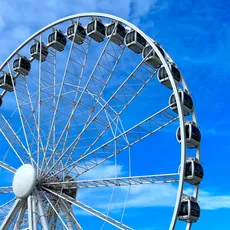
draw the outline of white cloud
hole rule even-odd
[[[136,25],[138,25],[140,23],[141,17],[146,16],[152,8],[156,7],[157,0],[141,0],[143,1],[136,0],[132,0],[132,15],[130,15],[132,19],[132,22]]]
[[[114,1],[100,0],[78,0],[62,1],[52,0],[37,4],[37,1],[24,0],[20,1],[20,5],[16,0],[10,2],[6,0],[1,0],[0,5],[1,12],[0,23],[0,30],[4,30],[4,36],[1,36],[0,40],[1,58],[6,58],[20,43],[39,29],[55,20],[74,14],[88,12],[102,12],[112,14],[134,22],[138,24],[141,17],[147,14],[154,5],[156,1],[149,0],[143,1],[145,2],[135,0],[131,1],[132,0],[117,0],[114,6]],[[133,4],[133,10],[131,9]],[[18,40],[21,42],[18,44]]]
[[[97,8],[98,12],[101,12],[113,14],[113,15],[123,17],[121,18],[127,19],[130,17],[131,9],[131,0],[116,0],[116,2],[112,1],[104,0],[99,0],[95,2],[99,3],[97,4]]]
[[[134,10],[133,9],[136,18],[141,17],[147,14],[151,9],[152,8],[154,7],[157,1],[155,0],[145,0],[141,1],[137,0],[134,0],[132,1]]]
[[[94,168],[81,176],[81,179],[97,179],[110,178],[114,178],[115,175],[120,176],[122,176],[124,172],[122,171],[123,167],[124,166],[118,165],[116,166],[116,170],[113,162],[110,162],[108,161],[103,164]]]
[[[221,195],[213,194],[210,192],[201,191],[200,194],[199,199],[198,199],[200,203],[201,208],[207,210],[214,210],[224,208],[230,208],[230,195]]]
[[[129,195],[127,206],[127,208],[135,208],[158,207],[174,207],[177,194],[177,186],[174,184],[154,184],[150,185],[142,185],[132,186]],[[80,189],[78,193],[78,199],[82,202],[87,204],[99,210],[106,212],[111,194],[112,188],[92,188],[90,189]],[[213,210],[223,208],[230,208],[230,195],[220,195],[204,190],[199,190],[199,196],[198,201],[200,205],[202,210]],[[105,178],[112,178],[114,175],[114,168],[112,162],[108,162],[102,166],[94,168],[91,172],[85,174],[84,179]],[[117,212],[123,208],[125,200],[126,195],[130,187],[117,187],[115,190],[114,196],[111,207],[112,212]],[[118,176],[124,175],[124,171],[122,165],[117,165],[117,170]],[[192,195],[193,191],[191,188],[186,188],[184,193],[188,195]],[[78,215],[85,215],[86,214],[78,210]]]

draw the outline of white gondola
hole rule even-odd
[[[18,58],[14,60],[13,65],[13,67],[14,71],[25,76],[28,75],[29,72],[31,68],[31,64],[29,60],[25,57],[23,56],[22,56],[18,57]]]
[[[172,86],[168,75],[166,71],[164,66],[162,65],[158,70],[157,75],[159,82],[165,86],[170,89],[172,89]],[[174,64],[170,63],[168,65],[170,70],[171,70],[172,75],[176,84],[177,85],[181,80],[181,74],[179,70]]]
[[[56,28],[48,37],[48,46],[50,46],[56,50],[59,51],[63,51],[66,45],[67,41],[65,36],[60,30],[56,30]]]
[[[196,147],[200,144],[201,138],[201,133],[199,129],[194,122],[186,122],[185,125],[185,133],[186,143],[186,147],[191,149]],[[181,136],[180,127],[178,127],[176,135],[178,142],[181,143]]]
[[[67,185],[64,185],[63,188],[62,192],[67,195],[75,199],[76,199],[77,193],[77,189],[76,187],[72,187]],[[70,176],[67,176],[63,179],[65,180],[63,181],[70,182],[75,180]]]
[[[143,59],[145,59],[145,62],[154,68],[159,68],[162,64],[160,59],[157,54],[150,45],[148,45],[144,47],[142,54]],[[165,54],[163,50],[159,45],[155,43],[156,46],[162,55],[164,58],[165,56]]]
[[[16,81],[12,80],[11,75],[9,73],[5,73],[5,71],[2,76],[0,78],[0,88],[1,88],[9,92],[12,92],[14,90],[15,82]]]
[[[183,221],[191,223],[195,222],[199,219],[200,215],[200,207],[196,200],[192,197],[185,197],[187,198],[183,198],[180,205],[178,213],[178,219]]]
[[[88,36],[95,40],[97,42],[102,42],[104,40],[105,34],[105,25],[100,21],[102,20],[96,19],[92,21],[88,24],[86,29],[87,31]]]
[[[67,28],[67,32],[66,33],[69,40],[70,38],[71,42],[74,38],[74,42],[79,45],[83,43],[86,36],[86,32],[83,26],[79,23],[76,23],[76,22],[72,24]]]
[[[30,47],[30,51],[31,57],[33,57],[35,59],[40,60],[40,48],[42,48],[41,51],[42,49],[41,56],[41,60],[43,63],[46,59],[48,55],[48,47],[44,45],[43,41],[42,43],[42,47],[40,44],[40,42],[36,41],[35,44],[34,44]]]
[[[202,180],[204,176],[204,172],[203,168],[201,164],[198,160],[199,159],[193,158],[187,158],[185,164],[185,169],[184,180],[188,183],[194,185],[199,185]],[[180,165],[179,169],[179,173],[180,173],[181,167]]]
[[[126,34],[125,39],[125,45],[134,52],[138,54],[142,52],[142,51],[146,45],[147,43],[144,37],[141,36],[137,31],[133,30],[132,30]]]
[[[126,30],[124,26],[123,27],[121,23],[117,23],[117,26],[115,21],[113,22],[106,27],[106,36],[111,39],[111,41],[118,45],[120,45],[124,43],[124,39],[126,35]]]
[[[185,181],[191,184],[195,185],[200,184],[204,176],[204,171],[202,166],[196,158],[190,158],[186,160],[185,175]]]
[[[185,116],[189,115],[193,110],[193,101],[191,97],[187,92],[186,90],[182,91],[184,90],[179,90],[179,96],[182,103],[182,107],[184,115]],[[170,106],[171,104],[170,108],[176,113],[178,113],[177,105],[176,103],[176,99],[174,93],[170,96],[169,101]]]

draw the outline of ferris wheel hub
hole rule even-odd
[[[35,169],[32,165],[28,164],[25,164],[20,167],[17,170],[13,179],[13,191],[16,197],[21,198],[25,198],[29,196],[31,194],[35,187],[36,183],[36,173]]]

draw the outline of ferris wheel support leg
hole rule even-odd
[[[60,206],[62,211],[64,215],[66,220],[66,224],[69,230],[73,230],[72,221],[70,216],[69,213],[68,209],[66,208],[62,201],[61,200]]]
[[[82,228],[79,223],[75,216],[74,216],[71,205],[65,201],[62,200],[63,205],[64,207],[67,211],[67,212],[71,218],[77,230],[82,230]]]
[[[55,230],[57,225],[57,217],[58,217],[56,213],[54,214],[53,215],[53,222],[51,228],[51,230]]]
[[[37,218],[36,212],[37,208],[36,210],[36,197],[34,193],[31,197],[32,208],[32,212],[33,226],[33,230],[37,230],[37,219],[36,216]]]
[[[54,212],[55,212],[54,217],[55,218],[53,223],[51,227],[51,230],[55,230],[56,229],[57,221],[57,216],[62,223],[64,228],[68,230],[68,229],[65,223],[62,218],[59,214],[60,210],[60,206],[58,209],[56,209],[50,200],[44,192],[45,191],[42,191],[44,196],[52,208]]]
[[[28,224],[29,230],[33,230],[33,226],[32,211],[32,199],[30,195],[27,199],[28,213]]]
[[[22,203],[22,206],[19,212],[19,213],[16,224],[15,225],[14,230],[20,230],[20,228],[22,224],[23,218],[25,214],[27,206],[26,202],[25,200],[23,205]]]
[[[44,210],[42,206],[42,202],[39,194],[35,189],[36,199],[37,197],[37,203],[38,211],[40,215],[40,219],[43,230],[49,230],[48,226],[47,217],[44,212]]]

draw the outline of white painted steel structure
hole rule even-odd
[[[22,191],[22,196],[9,201],[0,206],[1,220],[1,229],[19,229],[27,227],[32,230],[41,229],[57,229],[59,225],[64,229],[82,229],[81,224],[72,209],[73,205],[85,211],[120,229],[135,229],[135,226],[129,226],[109,216],[109,211],[106,215],[76,199],[78,189],[126,186],[136,186],[146,184],[178,183],[178,191],[171,223],[169,229],[175,229],[181,200],[184,192],[186,159],[190,157],[186,153],[185,137],[186,133],[185,126],[186,120],[183,113],[183,108],[179,94],[179,88],[190,94],[183,77],[179,84],[175,81],[168,63],[174,63],[165,50],[159,50],[155,42],[138,28],[125,20],[111,15],[100,13],[84,13],[70,16],[54,22],[35,33],[14,51],[0,67],[0,71],[8,72],[15,81],[14,92],[1,91],[2,102],[0,118],[0,130],[9,147],[0,164],[1,169],[17,175],[17,169],[20,165],[29,164],[36,172],[37,180],[30,185],[35,188],[28,195]],[[178,114],[173,112],[168,104],[140,122],[127,129],[123,123],[121,116],[152,80],[158,70],[148,65],[145,61],[151,53],[129,68],[132,69],[113,91],[109,81],[117,75],[116,71],[127,52],[131,53],[123,42],[119,43],[120,35],[114,40],[111,36],[98,44],[89,36],[81,36],[81,42],[77,43],[75,37],[71,37],[66,46],[65,50],[60,53],[52,47],[48,46],[48,56],[39,51],[39,44],[33,51],[36,55],[28,59],[31,64],[31,71],[27,77],[13,71],[12,62],[20,55],[24,54],[28,47],[36,42],[45,43],[49,32],[72,23],[76,23],[74,27],[74,36],[77,36],[77,24],[85,25],[98,17],[106,25],[115,21],[114,32],[118,24],[123,25],[127,31],[136,30],[152,48],[157,55],[167,73],[176,102]],[[153,134],[177,121],[179,122],[181,132],[180,173],[134,176],[92,179],[82,180],[77,178],[98,166],[114,158],[116,168],[117,153],[129,151],[131,147]],[[13,194],[13,187],[0,187],[1,196]],[[9,104],[12,96],[15,100],[15,111],[9,115]],[[193,197],[197,202],[199,185],[191,185],[194,192]],[[195,149],[195,158],[200,162],[200,148],[198,144]],[[198,126],[194,108],[189,118]],[[63,77],[59,76],[61,68],[57,63],[63,63]],[[17,167],[10,159],[14,155],[18,162]],[[191,228],[192,222],[187,221],[186,230]],[[28,178],[23,172],[19,178]],[[94,46],[101,50],[99,56]],[[22,187],[27,185],[22,183]],[[58,59],[63,57],[67,59]]]

